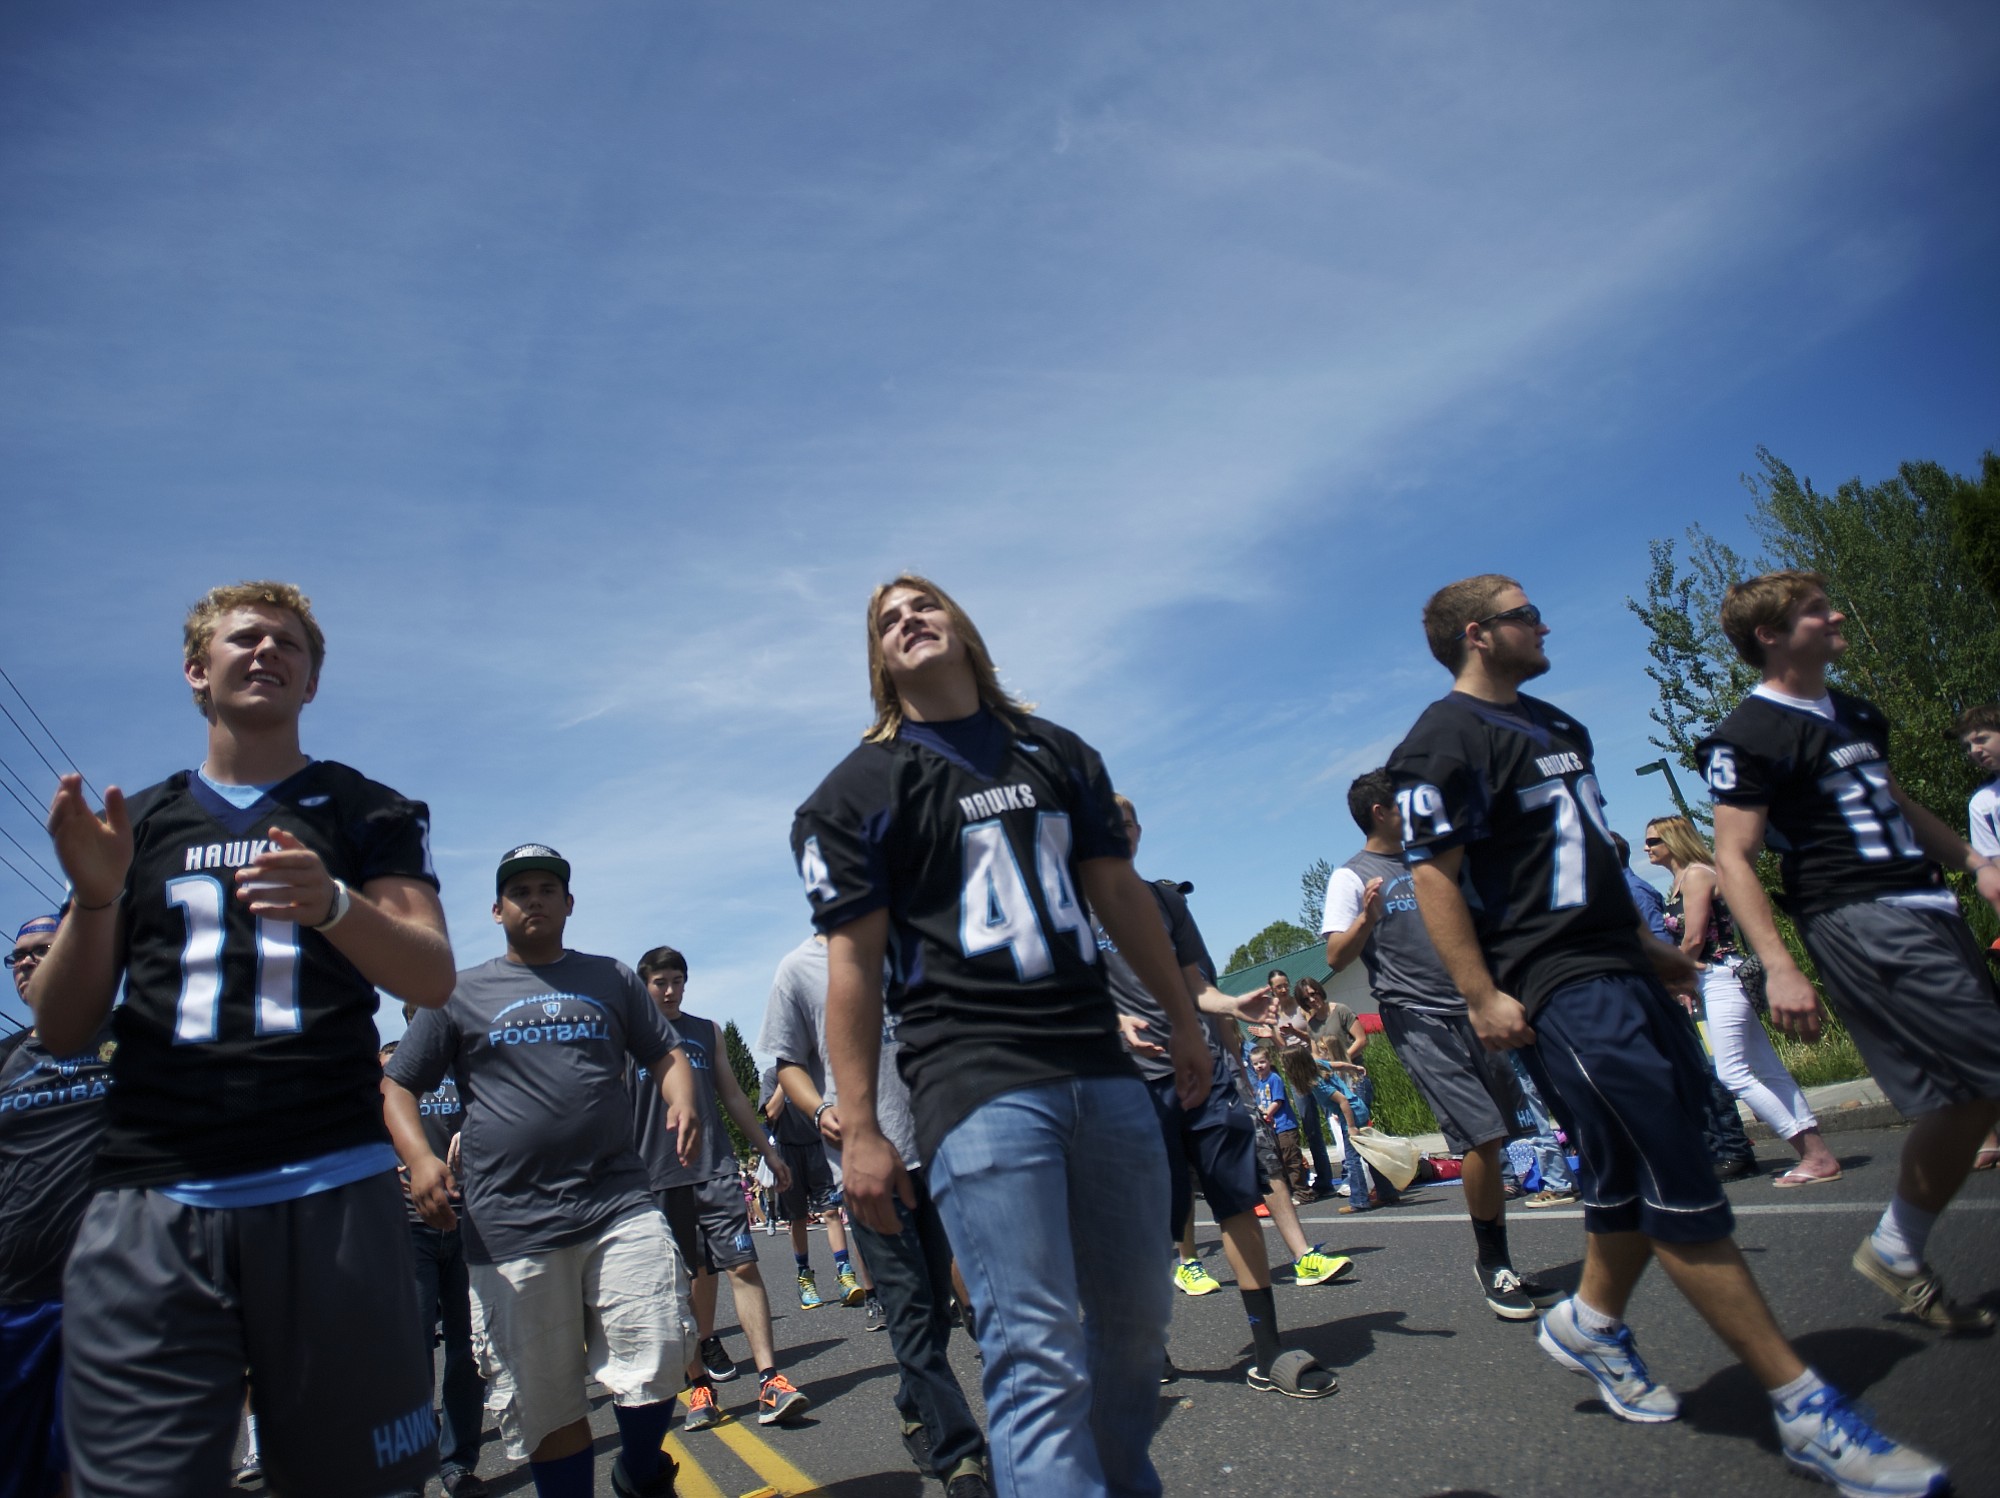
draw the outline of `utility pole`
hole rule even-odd
[[[1662,774],[1665,778],[1671,794],[1682,816],[1692,820],[1691,811],[1679,787],[1668,760],[1663,757],[1655,761],[1639,767],[1636,772],[1640,776],[1656,773]]]

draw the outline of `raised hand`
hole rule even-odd
[[[1279,1012],[1279,1003],[1268,984],[1244,994],[1235,1000],[1236,1017],[1250,1023],[1267,1023],[1275,1019]]]
[[[80,774],[62,775],[51,803],[47,825],[55,851],[72,888],[76,906],[99,907],[113,902],[122,890],[133,856],[133,836],[122,793],[116,786],[106,787],[103,816],[91,811],[83,792]]]
[[[283,828],[272,826],[267,835],[272,847],[235,874],[237,897],[256,915],[309,927],[323,923],[331,916],[335,899],[334,881],[318,854]]]
[[[1362,920],[1372,922],[1380,919],[1383,907],[1382,892],[1384,880],[1378,876],[1369,880],[1364,887],[1361,915]]]

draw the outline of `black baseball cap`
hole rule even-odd
[[[502,890],[510,877],[517,873],[534,870],[554,872],[562,881],[566,891],[570,886],[571,866],[554,848],[542,844],[530,843],[517,846],[504,854],[496,872],[496,894]]]

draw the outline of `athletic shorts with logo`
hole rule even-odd
[[[685,1366],[695,1347],[695,1328],[688,1303],[688,1281],[664,1219],[654,1206],[629,1211],[576,1243],[498,1263],[469,1265],[474,1347],[482,1375],[490,1380],[487,1408],[495,1414],[510,1460],[522,1462],[547,1436],[591,1414],[585,1385],[593,1377],[625,1408],[673,1400],[685,1385]]]
[[[1702,1132],[1711,1067],[1681,1008],[1652,975],[1626,972],[1581,978],[1556,988],[1531,1018],[1538,1042],[1519,1051],[1538,1088],[1564,1122],[1582,1158],[1579,1179],[1587,1233],[1639,1232],[1658,1241],[1696,1243],[1726,1239],[1733,1229],[1733,1215],[1708,1159]]]
[[[1840,906],[1805,917],[1799,932],[1816,963],[1829,1001],[1850,1032],[1874,1080],[1903,1115],[1913,1118],[1964,1102],[2000,1098],[2000,997],[1975,939],[1958,913],[1864,901]]]
[[[1433,1113],[1452,1153],[1465,1154],[1489,1142],[1521,1136],[1519,1121],[1525,1102],[1506,1054],[1486,1050],[1465,1013],[1432,1013],[1400,1004],[1383,1004],[1380,1010],[1384,1035]]]
[[[729,1176],[675,1186],[654,1193],[690,1274],[712,1273],[756,1262],[757,1255],[750,1229],[748,1210],[737,1177]]]
[[[790,1221],[803,1221],[833,1210],[838,1204],[839,1198],[823,1145],[815,1143],[807,1145],[780,1145],[781,1154],[791,1174],[792,1184],[780,1197],[780,1215]]]
[[[92,1431],[89,1441],[74,1441],[72,1482],[75,1498],[211,1498],[227,1489],[247,1369],[269,1488],[293,1498],[343,1498],[415,1489],[436,1474],[438,1461],[429,1339],[409,1290],[416,1274],[401,1189],[392,1170],[319,1193],[261,1206],[196,1209],[145,1187],[100,1190],[86,1210],[64,1281],[65,1419],[71,1432]]]

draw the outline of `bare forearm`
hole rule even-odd
[[[1480,945],[1470,912],[1455,879],[1455,868],[1449,874],[1432,860],[1413,865],[1413,887],[1428,936],[1460,994],[1475,1003],[1498,990]]]
[[[1326,960],[1331,972],[1337,973],[1343,970],[1361,955],[1373,923],[1363,917],[1344,931],[1331,934],[1326,938]]]
[[[1719,885],[1739,933],[1763,963],[1768,972],[1797,966],[1778,931],[1770,900],[1749,859],[1741,854],[1718,847],[1716,865]]]
[[[678,1109],[690,1118],[697,1117],[697,1085],[693,1077],[693,1069],[682,1049],[675,1045],[654,1064],[652,1070],[657,1080],[662,1100],[671,1109]]]
[[[827,1051],[836,1091],[841,1100],[843,1134],[879,1132],[876,1108],[876,1085],[880,1056],[883,999],[881,984],[882,963],[887,935],[887,911],[876,911],[832,933],[829,939],[829,982],[827,1000]]]
[[[1949,826],[1898,788],[1896,798],[1910,824],[1919,844],[1927,855],[1948,870],[1971,872],[1990,861],[1972,850],[1967,842]]]
[[[803,1066],[796,1063],[786,1063],[777,1067],[777,1080],[784,1095],[794,1106],[810,1117],[817,1112],[824,1100],[822,1091],[815,1083],[809,1071]]]
[[[410,887],[415,881],[372,881],[366,891],[352,891],[349,911],[324,936],[370,983],[422,1008],[442,1007],[456,985],[454,958],[435,893],[423,885],[419,896]]]
[[[53,939],[51,949],[33,975],[26,997],[43,1044],[54,1056],[67,1057],[87,1047],[107,1017],[119,983],[120,905],[98,910],[71,909]]]
[[[385,1076],[381,1084],[385,1122],[398,1155],[406,1167],[413,1167],[422,1162],[436,1162],[437,1158],[422,1127],[418,1099],[411,1091]]]

